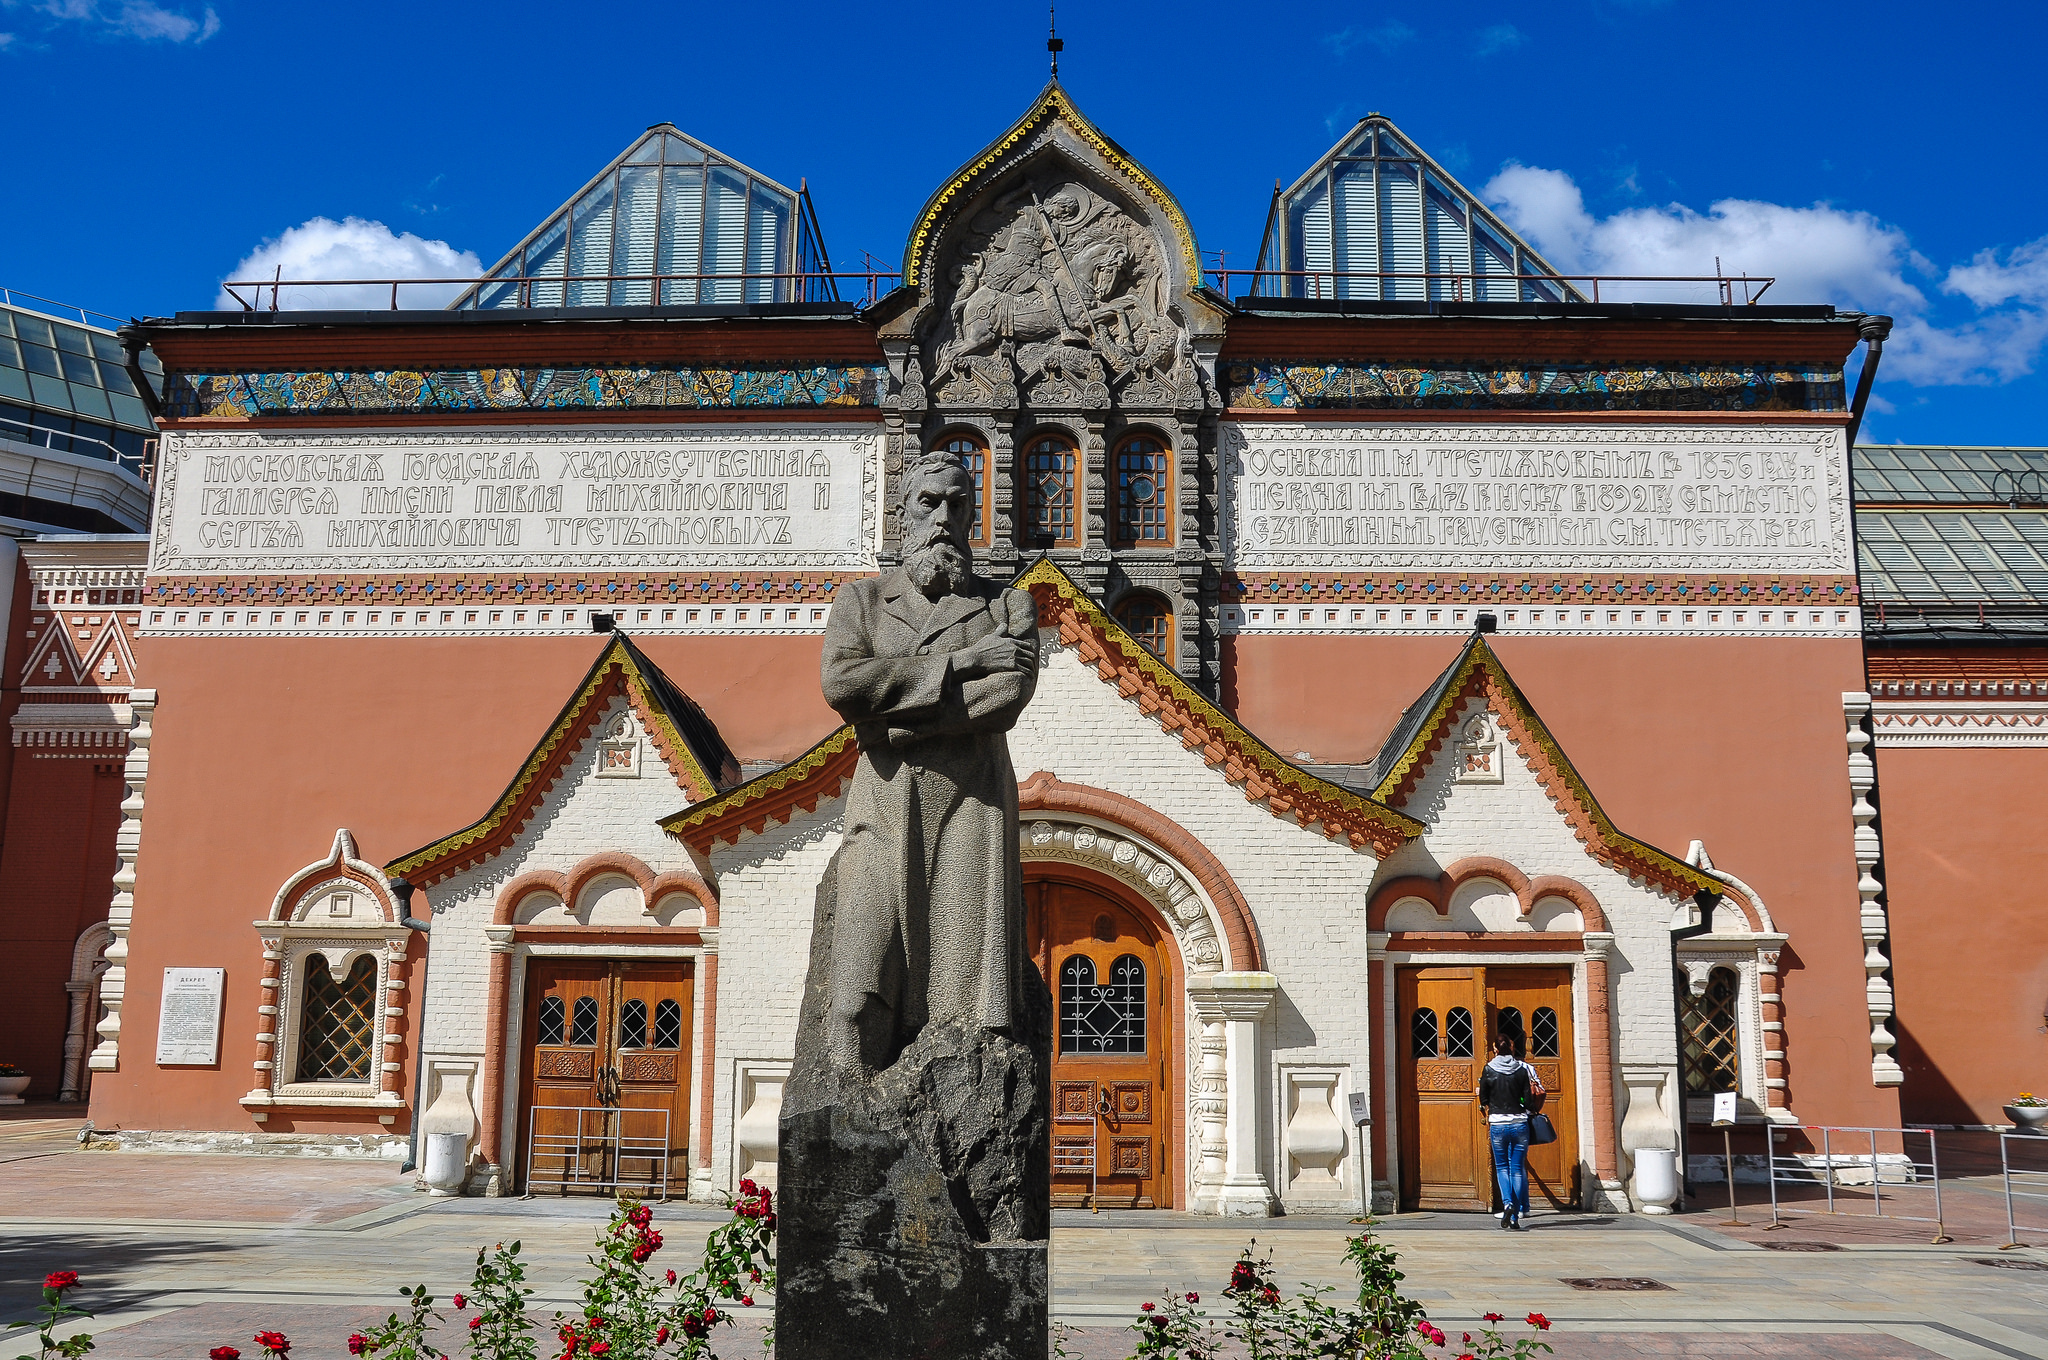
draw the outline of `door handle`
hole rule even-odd
[[[616,1107],[619,1103],[619,1091],[616,1070],[610,1064],[599,1068],[597,1097],[601,1106]]]
[[[1115,1112],[1112,1101],[1106,1088],[1098,1086],[1098,1098],[1097,1113],[1106,1119],[1114,1119]]]

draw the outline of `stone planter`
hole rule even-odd
[[[2040,1134],[2048,1132],[2048,1106],[2028,1106],[2006,1105],[2002,1109],[2015,1126],[2015,1132]]]
[[[27,1089],[31,1078],[25,1074],[16,1076],[0,1076],[0,1105],[16,1105],[25,1103],[22,1093]]]

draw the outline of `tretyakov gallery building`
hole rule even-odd
[[[27,548],[17,624],[69,659],[73,632],[118,631],[134,677],[30,673],[119,709],[128,793],[86,1064],[95,1133],[134,1148],[249,1145],[405,1157],[416,1132],[459,1135],[443,1187],[501,1195],[579,1172],[705,1194],[774,1175],[777,1109],[793,1050],[815,889],[837,845],[855,747],[819,694],[820,637],[837,591],[898,561],[897,472],[919,450],[956,452],[977,484],[977,567],[1034,596],[1044,653],[1036,697],[1014,733],[1030,948],[1056,999],[1057,1200],[1251,1214],[1358,1205],[1486,1209],[1491,1176],[1473,1089],[1491,1037],[1513,1033],[1545,1081],[1560,1140],[1532,1158],[1545,1201],[1611,1211],[1665,1207],[1637,1150],[1704,1144],[1709,1096],[1734,1090],[1750,1148],[1762,1123],[1899,1126],[1892,937],[1906,890],[1879,857],[1927,836],[1912,789],[2013,779],[2023,740],[1912,750],[1878,841],[1871,751],[1893,709],[1867,673],[1844,361],[1882,322],[1817,306],[1604,304],[1555,272],[1386,119],[1369,118],[1275,198],[1260,280],[1209,278],[1176,197],[1051,86],[916,212],[894,291],[837,301],[809,200],[665,126],[650,130],[448,310],[187,312],[134,329],[166,369],[150,542]],[[2024,659],[1991,682],[2024,719],[2034,706]],[[2040,990],[1993,977],[1986,991],[2039,1020]],[[1981,1107],[1992,1088],[1964,1065],[1946,1077]],[[1944,1023],[1931,1006],[1918,1040],[1943,1063]],[[1963,912],[1933,887],[1915,909]]]

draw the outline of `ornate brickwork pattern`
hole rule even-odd
[[[1249,359],[1225,365],[1221,385],[1230,408],[1284,410],[1499,409],[1557,411],[1839,411],[1845,409],[1844,376],[1840,368],[1784,368],[1748,365],[1706,365],[1633,367],[1561,366],[1532,369],[1442,365],[1423,367],[1343,361],[1315,363]]]
[[[634,368],[572,368],[176,373],[167,375],[165,414],[171,417],[245,418],[275,415],[374,413],[383,414],[570,410],[667,410],[876,406],[887,374],[881,365],[824,365],[796,368],[665,366]]]

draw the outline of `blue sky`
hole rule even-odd
[[[1217,5],[1066,3],[1062,77],[1079,106],[1180,196],[1205,250],[1251,265],[1274,178],[1293,179],[1366,111],[1384,112],[1568,270],[1711,273],[1713,263],[1782,277],[1771,300],[1832,302],[1899,316],[1864,437],[1887,442],[2048,443],[2048,172],[2034,44],[2016,6],[1874,4],[1833,6],[1624,3],[1380,7],[1340,4]],[[1045,10],[1035,5],[272,4],[195,0],[0,0],[0,86],[9,92],[9,206],[0,220],[0,284],[127,316],[211,305],[220,281],[271,240],[324,263],[413,273],[498,257],[650,123],[667,120],[785,183],[808,177],[835,260],[899,259],[910,219],[936,184],[1016,117],[1045,79]],[[285,235],[316,218],[368,224]]]

